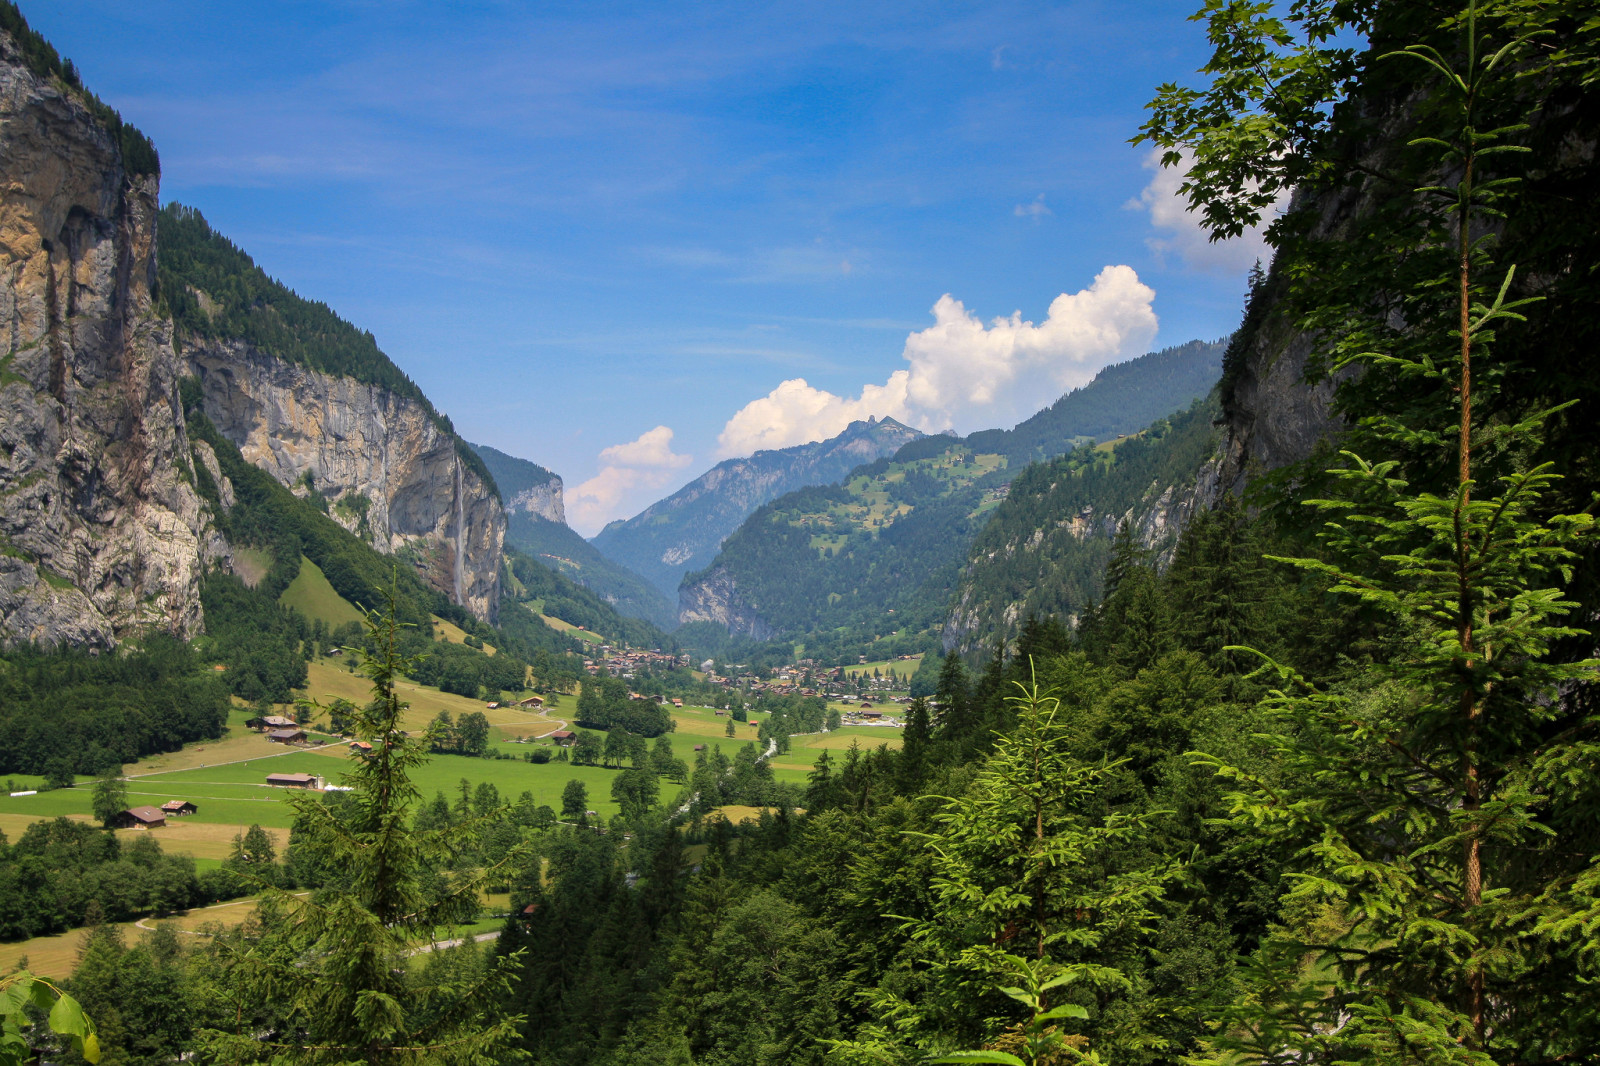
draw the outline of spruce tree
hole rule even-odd
[[[522,1019],[493,1012],[517,959],[500,959],[469,982],[434,984],[410,974],[407,957],[446,927],[475,918],[482,887],[496,870],[447,875],[442,892],[432,881],[455,865],[456,855],[473,846],[481,824],[476,820],[426,831],[412,827],[412,814],[419,796],[411,776],[426,759],[431,737],[410,737],[402,727],[407,704],[397,695],[396,683],[416,662],[401,653],[402,628],[392,594],[384,612],[367,615],[368,639],[359,670],[372,682],[372,702],[354,711],[355,733],[374,748],[342,776],[352,788],[353,809],[341,819],[314,795],[290,796],[307,847],[323,852],[342,876],[307,899],[277,889],[268,894],[258,937],[232,959],[230,996],[238,1003],[239,1028],[205,1030],[196,1035],[202,1050],[216,1061],[297,1066],[410,1063],[480,1064],[516,1058],[511,1045]],[[282,1021],[266,1029],[250,1023],[264,1002],[274,1004]]]

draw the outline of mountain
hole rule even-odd
[[[604,554],[648,579],[671,601],[684,574],[711,561],[723,540],[758,507],[777,496],[807,486],[834,483],[856,466],[890,454],[923,434],[890,418],[854,422],[834,438],[783,449],[759,451],[747,458],[727,459],[681,489],[632,518],[609,523],[591,542]]]
[[[646,621],[663,630],[675,629],[677,624],[676,604],[643,577],[609,558],[565,524],[551,521],[536,514],[521,511],[509,515],[506,538],[508,545],[561,573],[591,591],[622,614]]]
[[[565,524],[562,478],[542,466],[483,445],[472,445],[493,475],[503,494],[507,515],[506,544],[582,586],[616,611],[633,619],[642,619],[661,630],[676,628],[676,604],[639,575],[608,558]]]
[[[564,501],[564,485],[560,476],[537,464],[508,454],[486,445],[472,444],[471,448],[478,454],[499,488],[508,520],[519,513],[533,515],[555,523],[565,524]]]
[[[206,575],[232,570],[242,547],[271,547],[298,561],[302,549],[345,594],[374,607],[393,561],[379,561],[372,549],[405,561],[403,595],[420,611],[454,615],[471,625],[497,617],[505,516],[492,475],[416,385],[378,348],[371,335],[274,281],[192,210],[174,205],[159,211],[159,157],[147,140],[83,87],[74,70],[9,7],[0,40],[0,176],[6,189],[0,248],[7,270],[0,291],[7,323],[0,373],[0,642],[108,647],[153,628],[191,638],[206,630]],[[249,489],[225,471],[234,453],[306,505],[304,515],[257,487]]]
[[[760,640],[779,637],[805,642],[808,656],[841,657],[872,646],[873,655],[919,650],[933,643],[959,581],[970,545],[1008,495],[1010,482],[1034,460],[1069,454],[1094,455],[1095,440],[1135,433],[1157,420],[1140,421],[1153,409],[1165,413],[1188,408],[1216,384],[1225,345],[1193,341],[1102,370],[1094,380],[1013,429],[980,431],[966,438],[930,435],[908,443],[892,456],[859,468],[838,485],[806,489],[780,497],[758,509],[725,543],[712,564],[684,579],[679,594],[679,621],[684,624],[715,623],[733,634]]]
[[[372,335],[340,318],[324,304],[305,299],[267,276],[246,254],[217,232],[193,209],[170,203],[159,215],[158,276],[162,302],[171,314],[173,346],[201,385],[203,410],[216,428],[250,460],[298,493],[315,499],[338,522],[383,553],[402,555],[430,584],[481,620],[492,621],[498,609],[505,516],[494,480],[483,463],[410,379],[378,348]]]
[[[941,631],[943,649],[966,653],[1013,643],[1028,616],[1053,616],[1072,622],[1100,596],[1112,542],[1121,524],[1126,523],[1135,542],[1161,562],[1169,557],[1181,528],[1196,506],[1203,506],[1196,476],[1215,455],[1218,435],[1213,423],[1221,411],[1217,402],[1210,398],[1110,447],[1084,448],[1049,461],[1033,464],[1016,477],[972,544]]]

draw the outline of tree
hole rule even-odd
[[[563,819],[583,822],[588,809],[587,787],[581,780],[571,779],[563,788],[561,814]]]
[[[463,714],[459,719],[456,729],[458,751],[462,754],[472,756],[483,756],[488,750],[490,734],[490,724],[486,716],[481,712],[474,711]]]
[[[221,1061],[287,1064],[477,1063],[500,1056],[512,1041],[523,1019],[490,1013],[516,960],[497,961],[471,982],[434,985],[411,975],[406,961],[415,944],[447,926],[475,916],[482,887],[498,870],[448,874],[440,891],[433,881],[437,872],[451,870],[455,856],[476,845],[474,823],[429,831],[412,828],[412,810],[419,796],[411,776],[427,758],[427,739],[408,736],[401,727],[406,706],[394,686],[417,661],[400,653],[402,629],[392,592],[383,614],[368,614],[368,641],[360,670],[372,683],[373,701],[356,711],[356,734],[374,747],[371,756],[353,762],[344,777],[354,789],[342,816],[310,794],[289,797],[305,828],[302,846],[322,852],[342,877],[308,899],[277,890],[268,894],[260,939],[234,955],[228,994],[237,1005],[234,1029],[208,1028],[197,1035],[202,1053]],[[256,1020],[263,1003],[271,1003],[282,1021],[260,1028]]]
[[[460,745],[459,735],[452,715],[446,710],[442,710],[431,720],[425,735],[431,751],[438,753],[454,752],[459,751]]]
[[[656,805],[659,798],[659,783],[655,774],[645,768],[630,768],[617,775],[612,782],[612,799],[619,804],[624,818],[635,819],[640,818]]]
[[[1400,646],[1365,685],[1318,686],[1268,658],[1262,673],[1278,685],[1262,706],[1281,723],[1265,740],[1284,771],[1272,782],[1223,757],[1208,760],[1231,783],[1235,824],[1299,855],[1286,911],[1323,919],[1288,921],[1265,939],[1249,970],[1252,986],[1219,1025],[1218,1058],[1233,1062],[1419,1061],[1482,1064],[1580,1058],[1600,1041],[1600,1012],[1550,994],[1593,970],[1592,952],[1578,945],[1582,923],[1600,914],[1596,862],[1572,855],[1569,833],[1596,816],[1593,792],[1574,786],[1571,769],[1600,759],[1592,718],[1574,701],[1577,685],[1595,679],[1594,660],[1565,661],[1552,650],[1583,634],[1564,620],[1575,605],[1563,590],[1593,518],[1551,506],[1559,476],[1539,455],[1544,429],[1561,408],[1526,410],[1496,391],[1514,369],[1495,347],[1520,324],[1529,301],[1508,300],[1515,272],[1495,259],[1489,220],[1499,226],[1524,167],[1513,139],[1528,127],[1507,114],[1546,50],[1533,36],[1509,32],[1524,9],[1472,4],[1434,33],[1376,60],[1437,78],[1408,114],[1412,173],[1423,175],[1408,224],[1414,291],[1377,315],[1345,293],[1324,299],[1312,318],[1332,371],[1360,371],[1362,391],[1404,385],[1407,394],[1370,407],[1330,476],[1329,498],[1305,501],[1323,513],[1322,557],[1287,560],[1322,579],[1331,592],[1391,620]],[[1357,297],[1378,287],[1351,258]]]
[[[725,732],[725,736],[730,737],[734,737],[736,734],[735,723],[731,720],[726,723]]]
[[[95,818],[106,828],[111,828],[117,815],[127,808],[127,796],[125,784],[120,777],[120,770],[112,769],[100,775],[95,782],[92,801],[92,810]]]
[[[945,800],[925,844],[932,858],[935,905],[926,917],[910,919],[911,950],[934,979],[913,987],[889,981],[869,994],[879,1021],[865,1026],[859,1039],[839,1045],[841,1053],[858,1061],[908,1061],[911,1049],[945,1055],[924,1060],[1040,1064],[1084,1058],[1084,1047],[1130,1053],[1145,1039],[1134,1016],[1159,1009],[1140,1001],[1139,988],[1128,972],[1134,946],[1153,929],[1169,872],[1130,864],[1136,842],[1150,830],[1149,814],[1105,813],[1101,795],[1115,768],[1075,761],[1058,700],[1033,683],[1021,685],[1009,701],[1017,726],[1001,738],[966,795]],[[989,1051],[949,1054],[972,1040],[975,1029]],[[1075,1019],[1080,1033],[1068,1033],[1043,1023]],[[1029,1051],[1026,1061],[1000,1047]],[[1109,1021],[1124,1018],[1120,1037]],[[1024,1018],[1009,999],[1028,1008]]]

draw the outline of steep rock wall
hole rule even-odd
[[[713,622],[726,628],[730,636],[744,636],[763,641],[775,635],[775,631],[741,600],[733,578],[724,567],[718,566],[704,574],[696,582],[682,586],[679,591],[679,623]]]
[[[184,368],[172,349],[170,324],[152,313],[157,178],[126,174],[116,140],[63,84],[31,74],[9,36],[0,33],[0,467],[0,642],[108,646],[143,629],[160,628],[189,637],[201,627],[198,580],[206,565],[227,558],[227,545],[210,529],[208,508],[193,489],[190,454],[176,387]]]
[[[243,342],[202,340],[185,345],[183,353],[193,373],[201,380],[204,411],[222,434],[237,445],[245,458],[302,494],[317,492],[328,502],[330,516],[380,550],[406,557],[436,587],[481,620],[496,620],[506,515],[495,492],[461,460],[455,439],[441,429],[422,407],[379,386],[322,374],[269,355]]]
[[[561,477],[553,476],[551,480],[543,484],[522,489],[504,500],[505,510],[509,513],[526,513],[565,525],[564,498],[564,485]]]

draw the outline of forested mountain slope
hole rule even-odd
[[[760,451],[749,457],[727,460],[634,517],[609,523],[593,540],[594,545],[611,558],[649,579],[664,595],[674,602],[682,575],[709,562],[724,539],[762,503],[803,486],[831,484],[858,465],[895,452],[902,445],[922,434],[888,418],[853,423],[832,439],[781,449]]]
[[[479,455],[499,488],[508,519],[519,513],[532,514],[557,523],[565,523],[563,480],[560,476],[537,464],[485,445],[471,444],[471,448]]]
[[[1104,369],[1090,382],[1011,430],[982,431],[964,439],[934,435],[909,443],[892,457],[858,469],[840,485],[809,489],[778,498],[754,513],[726,542],[712,566],[685,578],[678,602],[681,623],[714,622],[733,634],[759,639],[781,636],[806,642],[808,652],[828,656],[893,636],[897,641],[873,651],[919,650],[941,630],[970,544],[1005,497],[1008,483],[1036,457],[1061,455],[1101,438],[1136,432],[1149,424],[1146,412],[1182,409],[1213,387],[1220,369],[1222,345],[1195,341]]]
[[[973,542],[941,633],[944,650],[966,653],[1013,645],[1028,617],[1053,617],[1070,626],[1099,599],[1114,538],[1125,525],[1132,543],[1154,561],[1165,563],[1199,498],[1196,475],[1215,454],[1218,433],[1212,424],[1220,410],[1214,398],[1152,424],[1146,431],[1117,443],[1114,449],[1083,448],[1057,459],[1031,465],[1010,483],[1008,493]]]

